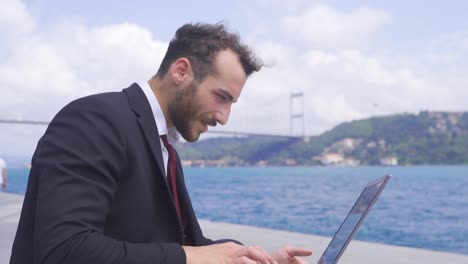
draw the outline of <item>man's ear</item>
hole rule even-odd
[[[190,78],[192,74],[192,70],[190,61],[186,58],[178,58],[172,65],[170,69],[170,73],[173,80],[176,84],[180,84],[184,82],[186,79]]]

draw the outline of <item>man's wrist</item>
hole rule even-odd
[[[192,255],[193,253],[194,247],[190,246],[182,246],[183,251],[184,250],[186,257],[186,264],[190,264],[193,263],[193,259]]]

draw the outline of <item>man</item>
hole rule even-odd
[[[132,85],[121,92],[95,95],[79,99],[71,103],[58,113],[39,142],[33,158],[28,186],[10,263],[84,263],[88,264],[123,263],[130,264],[183,263],[302,263],[296,256],[311,255],[310,251],[303,249],[285,248],[271,255],[257,247],[246,247],[233,242],[213,241],[204,237],[197,221],[185,184],[179,158],[170,143],[177,131],[187,141],[196,141],[208,127],[227,123],[232,103],[238,100],[247,77],[262,67],[247,47],[241,44],[237,35],[227,32],[222,24],[187,24],[180,28],[170,43],[166,54],[156,75],[147,82]]]
[[[2,189],[4,189],[6,188],[8,184],[7,170],[7,166],[6,161],[0,158],[0,174],[1,172],[0,181],[0,185]]]

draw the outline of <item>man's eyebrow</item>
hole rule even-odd
[[[223,94],[223,95],[229,99],[229,101],[234,102],[234,103],[238,101],[236,100],[234,100],[233,96],[227,91],[222,88],[220,88],[219,87],[218,92]]]

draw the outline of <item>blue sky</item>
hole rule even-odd
[[[95,26],[131,22],[147,27],[158,37],[168,40],[172,37],[173,33],[180,25],[189,21],[197,21],[216,22],[224,20],[243,33],[249,34],[256,26],[274,25],[279,17],[294,14],[302,8],[319,4],[325,4],[340,12],[349,12],[357,8],[365,6],[386,11],[392,15],[392,22],[386,25],[380,36],[384,40],[381,44],[392,49],[416,49],[437,35],[468,28],[468,19],[466,19],[466,10],[468,10],[468,2],[462,0],[434,1],[413,0],[409,1],[400,0],[392,1],[381,0],[363,1],[343,0],[327,1],[294,1],[290,4],[277,4],[282,1],[209,1],[205,0],[197,1],[147,1],[137,0],[132,2],[103,0],[99,1],[85,0],[79,1],[39,0],[29,0],[24,2],[38,23],[42,26],[47,26],[63,19],[69,19],[73,18],[83,20],[87,23]]]
[[[136,81],[147,80],[156,70],[174,31],[186,22],[213,22],[224,21],[244,39],[271,66],[252,76],[246,85],[240,100],[233,108],[230,120],[224,130],[285,134],[289,132],[289,93],[296,91],[304,92],[306,134],[319,134],[342,122],[373,116],[407,112],[416,113],[422,110],[467,111],[468,85],[468,20],[465,13],[468,8],[467,1],[313,1],[307,0],[173,1],[113,1],[3,0],[0,16],[0,88],[3,102],[0,106],[0,118],[50,120],[58,110],[73,99],[98,92],[117,91]],[[1,125],[0,155],[31,154],[44,128]]]

